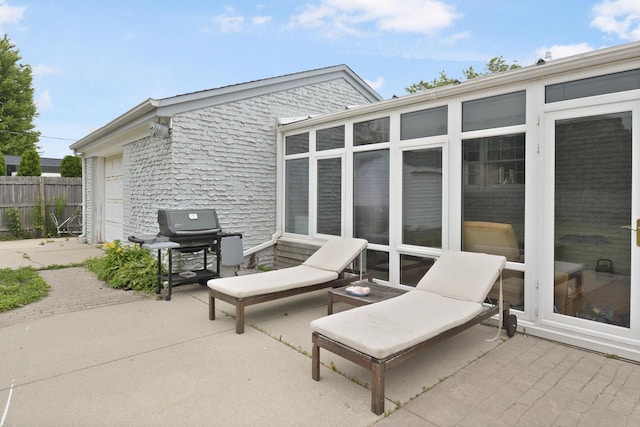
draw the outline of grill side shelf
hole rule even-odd
[[[184,276],[184,272],[177,273],[175,272],[171,274],[171,281],[173,286],[180,285],[178,284],[196,283],[218,277],[218,273],[212,270],[206,269],[190,271],[188,272],[194,274],[192,275]],[[161,279],[165,281],[169,281],[169,275],[168,274],[164,275],[160,275]]]

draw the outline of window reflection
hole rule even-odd
[[[410,139],[427,137],[447,134],[448,114],[448,106],[441,107],[413,112],[407,113],[401,115],[401,140],[406,140]]]
[[[303,134],[292,135],[286,137],[286,154],[288,155],[306,153],[309,151],[309,133],[301,133]]]
[[[435,262],[435,259],[401,254],[400,257],[400,283],[407,286],[411,286],[415,287],[422,278]]]
[[[632,181],[632,113],[621,113],[577,118],[557,121],[555,129],[555,173],[554,310],[559,313],[628,328],[630,324],[630,279],[631,269],[630,234],[628,230],[620,229],[620,225],[629,224],[631,219]]]
[[[403,205],[402,219],[403,243],[406,244],[442,248],[442,147],[428,149],[405,151],[403,155],[402,185]]]
[[[390,139],[390,120],[388,116],[384,118],[377,119],[356,123],[354,125],[354,146],[364,145],[377,143],[388,142]]]
[[[389,150],[377,150],[357,153],[354,154],[354,233],[355,237],[367,239],[371,243],[388,245],[389,241],[388,229],[389,225]]]
[[[288,160],[285,162],[286,174],[285,199],[285,231],[300,234],[308,234],[308,212],[309,190],[309,161],[306,157],[302,159]]]
[[[317,232],[323,234],[334,235],[338,236],[341,235],[342,189],[342,158],[318,159],[317,168]]]
[[[463,132],[524,124],[526,117],[526,91],[521,91],[513,93],[489,97],[471,101],[463,102],[462,107],[463,124],[462,127]]]
[[[316,131],[316,150],[321,151],[333,149],[344,148],[345,128],[344,124],[343,126],[339,126],[321,130]]]

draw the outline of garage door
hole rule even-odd
[[[123,225],[123,202],[122,179],[122,155],[119,156],[107,158],[105,164],[105,241],[109,242],[117,239],[122,241]]]

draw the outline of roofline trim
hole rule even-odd
[[[114,132],[121,133],[139,124],[141,120],[150,120],[156,117],[170,117],[176,114],[206,107],[214,106],[233,101],[298,87],[303,80],[310,84],[318,83],[344,77],[353,85],[359,88],[361,93],[371,102],[377,102],[382,100],[381,96],[347,66],[339,65],[253,81],[196,92],[158,99],[149,98],[105,125],[69,146],[75,152],[81,152],[84,148],[96,144],[100,145],[102,140],[106,138],[111,140]]]
[[[468,94],[479,91],[547,78],[589,68],[605,65],[613,65],[619,62],[640,59],[637,53],[640,49],[640,41],[625,44],[550,61],[539,65],[532,65],[512,70],[480,77],[453,85],[443,86],[421,92],[383,101],[373,104],[358,106],[342,111],[325,114],[294,123],[281,125],[280,130],[284,132],[364,115],[421,104],[431,101],[442,100]]]

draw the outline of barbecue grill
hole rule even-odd
[[[160,231],[156,236],[144,237],[129,236],[129,241],[135,242],[148,249],[158,251],[157,295],[161,293],[164,280],[168,283],[165,299],[170,300],[173,286],[189,283],[199,283],[204,286],[208,280],[220,277],[221,265],[237,265],[242,263],[242,245],[231,241],[242,239],[242,233],[222,233],[215,209],[160,209],[157,214],[158,223]],[[173,254],[174,250],[180,253],[191,253],[202,252],[203,260],[203,268],[187,271],[173,271]],[[161,253],[163,249],[168,251],[168,274],[162,274],[161,263]],[[208,253],[213,253],[216,258],[216,271],[208,268]],[[223,262],[225,258],[234,260],[235,264]],[[225,245],[222,239],[229,239],[229,243]]]

